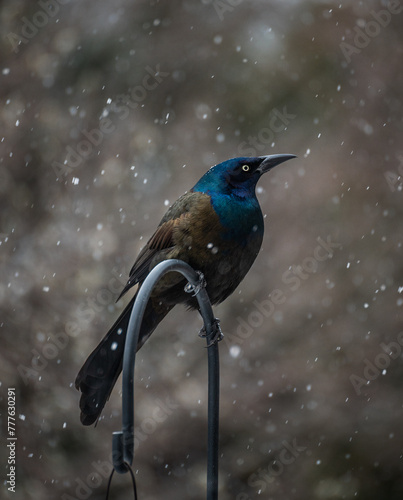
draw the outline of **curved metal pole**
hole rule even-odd
[[[129,470],[128,465],[132,465],[134,454],[134,373],[136,352],[141,324],[147,303],[153,289],[162,276],[173,271],[181,273],[188,281],[189,292],[194,291],[204,323],[204,327],[208,348],[208,453],[207,476],[207,500],[216,500],[218,496],[218,447],[219,425],[219,361],[217,341],[218,321],[214,317],[211,305],[202,276],[186,263],[180,260],[171,259],[162,262],[152,269],[142,284],[132,310],[128,327],[123,360],[122,397],[122,431],[113,433],[113,463],[115,471],[122,474]]]

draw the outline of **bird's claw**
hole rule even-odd
[[[198,271],[195,272],[199,275],[199,281],[197,285],[193,285],[189,281],[184,288],[185,293],[192,293],[193,297],[197,295],[200,291],[201,289],[206,287],[206,281],[202,272]]]
[[[211,339],[207,347],[209,347],[216,344],[224,338],[224,336],[221,330],[220,325],[220,320],[216,317],[211,325],[211,333],[210,335]],[[207,334],[205,326],[203,326],[198,335],[202,338],[206,338]]]

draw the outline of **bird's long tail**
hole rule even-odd
[[[81,391],[80,405],[81,413],[80,418],[83,425],[90,425],[98,419],[122,370],[124,348],[130,316],[136,296],[134,296],[111,328],[99,344],[89,356],[77,375],[75,383],[76,388]],[[138,350],[173,306],[162,306],[150,299],[146,308],[139,337]]]

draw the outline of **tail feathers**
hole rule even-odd
[[[81,391],[80,406],[81,413],[80,418],[83,425],[90,425],[97,421],[122,370],[123,356],[128,325],[131,313],[136,296],[134,296],[111,328],[100,343],[90,355],[79,372],[75,382],[76,388]],[[173,306],[165,307],[158,307],[158,312],[154,307],[152,301],[148,302],[144,316],[139,338],[138,349],[141,347],[157,326]]]
[[[98,419],[101,412],[109,397],[111,392],[122,369],[124,347],[129,320],[135,297],[133,297],[120,316],[99,344],[90,355],[79,372],[75,382],[76,388],[82,392],[80,400],[80,405],[81,413],[80,417],[81,421],[84,425],[90,425]]]

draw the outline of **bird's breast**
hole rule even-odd
[[[196,207],[192,207],[191,214],[184,225],[176,230],[175,241],[176,255],[172,257],[186,260],[194,269],[202,271],[206,279],[208,292],[213,303],[221,302],[234,290],[249,270],[259,251],[263,236],[263,220],[259,206],[255,207],[251,206],[225,206],[221,203],[218,210],[209,195],[203,195],[199,199]],[[235,214],[231,213],[231,209],[235,210]]]

